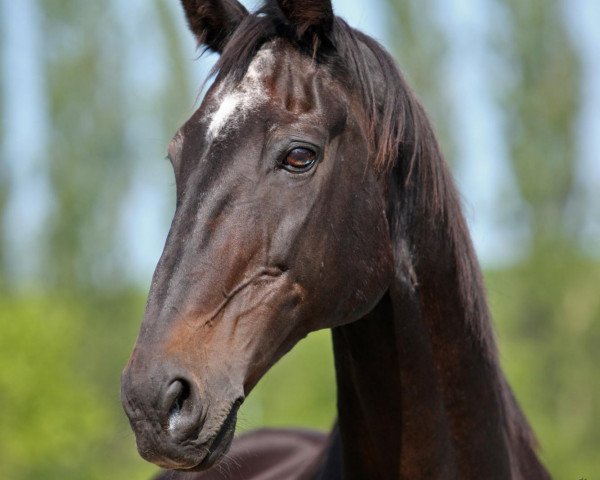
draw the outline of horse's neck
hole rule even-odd
[[[374,310],[360,321],[333,330],[333,338],[338,386],[338,411],[345,478],[390,478],[390,472],[397,472],[397,478],[466,479],[512,479],[507,431],[502,402],[499,373],[489,353],[471,332],[457,291],[453,291],[459,283],[455,278],[434,278],[414,289],[398,280]]]
[[[423,472],[431,472],[431,478],[451,478],[454,471],[449,425],[443,409],[443,400],[426,332],[418,318],[417,306],[412,299],[405,298],[405,303],[398,302],[390,295],[386,295],[375,309],[363,319],[333,331],[333,338],[338,389],[338,411],[345,479],[371,478],[376,479],[390,478],[390,472],[398,472],[399,478],[423,478]],[[394,322],[394,316],[405,317],[403,321]]]

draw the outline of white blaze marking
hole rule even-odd
[[[242,80],[237,86],[226,91],[230,82],[225,79],[224,84],[217,92],[215,96],[219,106],[211,115],[208,130],[208,140],[214,139],[238,123],[249,112],[261,104],[267,97],[262,80],[264,76],[271,73],[274,58],[271,50],[266,47],[257,53],[249,66],[246,74]]]
[[[233,114],[240,103],[242,99],[239,93],[233,92],[226,95],[221,101],[219,108],[213,113],[209,127],[209,136],[213,138],[217,136],[220,130],[224,127],[228,120]]]

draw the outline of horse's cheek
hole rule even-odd
[[[368,313],[377,303],[388,289],[393,277],[393,258],[390,238],[385,217],[375,214],[359,229],[345,230],[345,238],[338,236],[340,242],[332,246],[329,252],[323,259],[320,270],[312,286],[313,301],[316,312],[316,328],[328,328],[340,326],[357,320]]]

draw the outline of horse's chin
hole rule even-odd
[[[205,470],[210,468],[219,462],[224,456],[228,452],[233,440],[234,436],[235,427],[234,426],[218,444],[211,447],[210,453],[206,456],[200,464],[191,469],[195,471]]]
[[[207,454],[205,449],[196,460],[190,459],[187,463],[179,462],[174,462],[172,463],[168,461],[157,462],[157,465],[168,470],[175,470],[185,472],[197,472],[209,469],[218,463],[225,455],[233,442],[235,427],[218,442],[213,442]]]

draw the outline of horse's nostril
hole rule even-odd
[[[169,431],[172,431],[176,430],[186,416],[190,414],[193,406],[191,404],[191,388],[189,383],[182,379],[177,379],[170,384],[166,392],[165,400],[168,410],[167,418]]]

